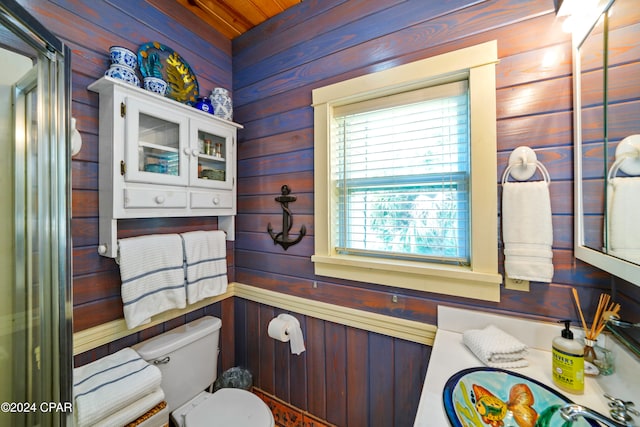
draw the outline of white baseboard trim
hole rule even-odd
[[[153,317],[151,322],[133,329],[127,329],[124,319],[119,319],[81,331],[74,333],[73,338],[73,350],[74,355],[85,352],[137,332],[199,309],[230,297],[237,297],[319,319],[422,344],[432,346],[437,328],[435,325],[395,317],[313,300],[264,289],[242,283],[234,282],[229,284],[226,293],[221,295],[204,300],[180,310],[172,310]]]

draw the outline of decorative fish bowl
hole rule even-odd
[[[497,368],[480,367],[463,370],[453,375],[446,383],[443,392],[444,405],[447,416],[452,426],[457,427],[469,426],[480,427],[488,426],[495,427],[569,427],[600,426],[595,421],[582,419],[575,422],[565,421],[560,414],[560,407],[573,402],[560,393],[537,381],[517,373]]]

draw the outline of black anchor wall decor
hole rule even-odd
[[[291,246],[300,242],[306,233],[306,229],[305,224],[301,226],[299,234],[295,239],[291,240],[289,238],[289,233],[293,225],[293,217],[288,205],[288,204],[296,201],[298,199],[294,196],[291,196],[289,187],[286,184],[281,187],[281,195],[274,199],[281,204],[283,210],[282,225],[282,231],[278,233],[274,233],[270,222],[268,226],[267,230],[274,242],[274,244],[279,244],[286,250]]]

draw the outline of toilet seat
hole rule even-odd
[[[248,391],[241,389],[224,388],[212,394],[204,392],[194,399],[199,401],[196,406],[191,408],[184,416],[185,427],[227,427],[231,426],[238,427],[274,427],[273,415],[266,404],[260,398]]]

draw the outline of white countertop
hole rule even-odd
[[[450,425],[443,406],[442,392],[446,383],[451,376],[460,370],[485,365],[463,344],[462,334],[465,330],[480,329],[492,324],[515,337],[529,347],[527,358],[530,366],[511,370],[536,380],[559,392],[575,402],[608,416],[607,400],[603,397],[604,393],[626,400],[635,400],[636,406],[640,405],[640,379],[638,359],[616,343],[606,342],[606,347],[614,351],[616,372],[612,375],[604,377],[585,377],[585,391],[583,395],[569,394],[559,389],[553,384],[551,376],[551,345],[553,337],[558,336],[563,328],[560,324],[540,322],[476,311],[438,306],[438,329],[434,343],[414,425],[414,427],[445,427]],[[572,326],[576,338],[581,334],[581,330]],[[635,421],[640,425],[640,419]]]

